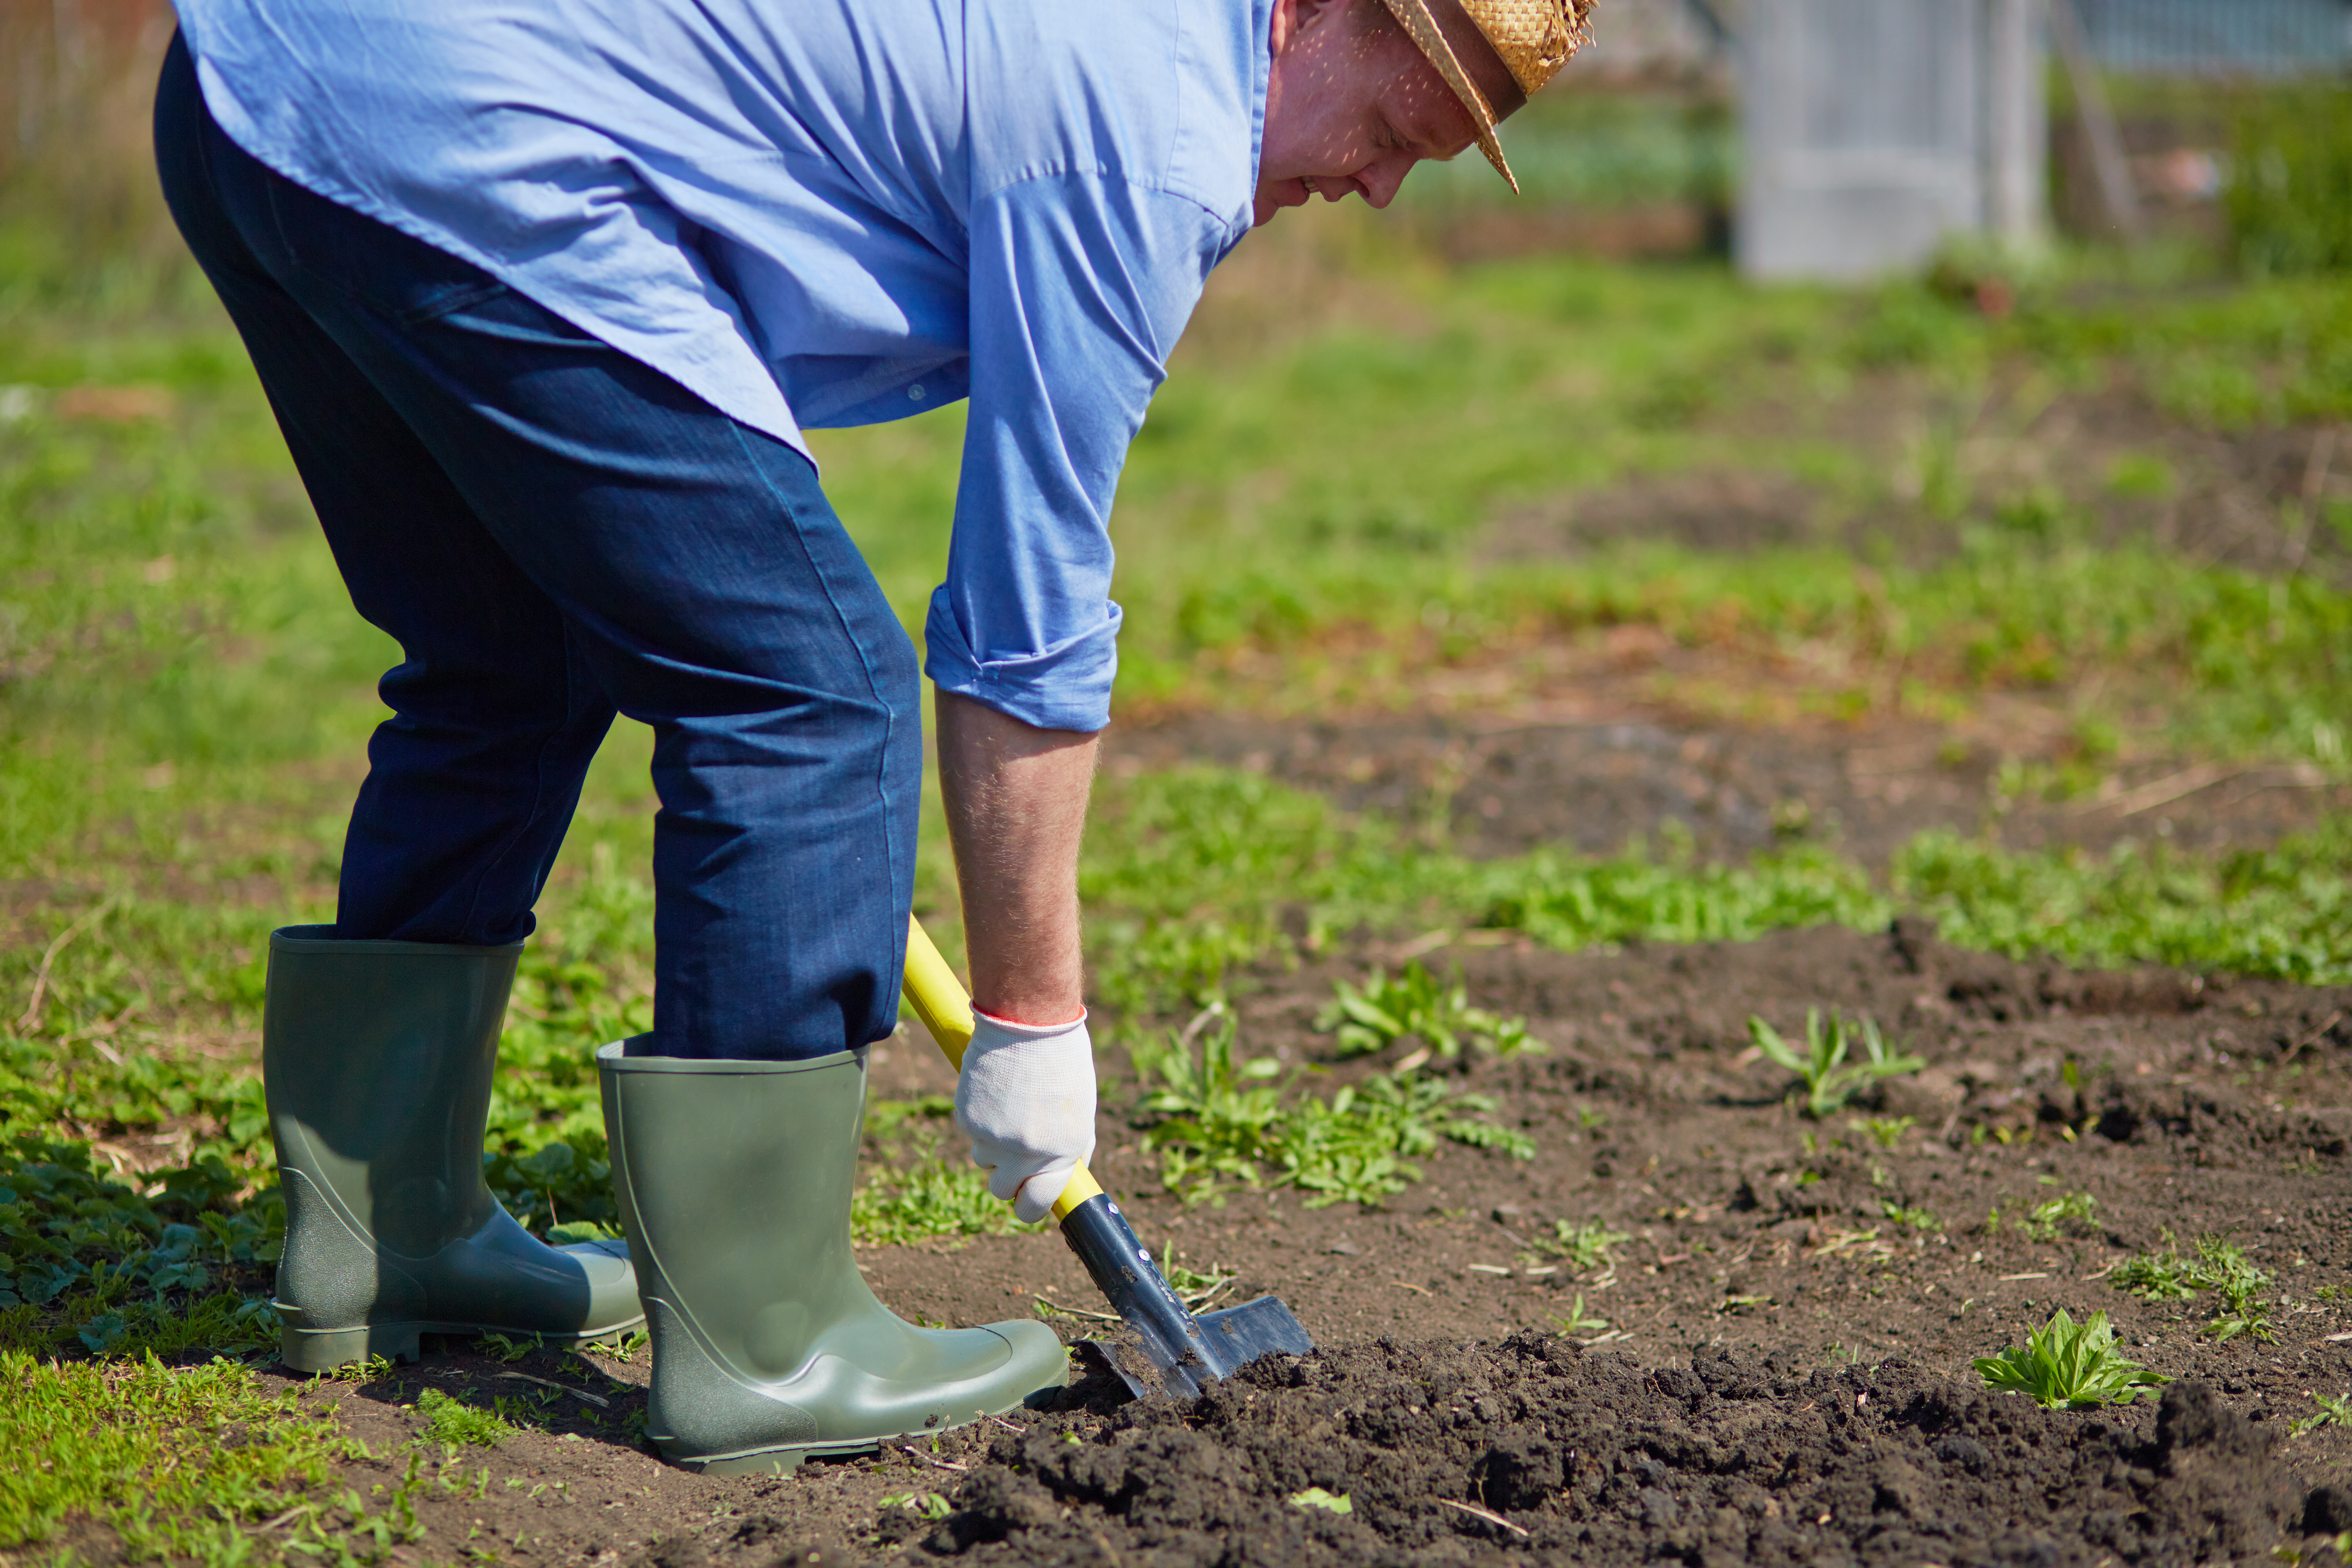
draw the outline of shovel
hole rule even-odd
[[[1121,1342],[1087,1342],[1081,1347],[1119,1376],[1138,1397],[1159,1393],[1187,1399],[1256,1358],[1272,1353],[1303,1355],[1314,1350],[1313,1342],[1285,1303],[1272,1296],[1196,1316],[1188,1310],[1109,1196],[1081,1163],[1052,1208],[1062,1236],[1130,1332]],[[910,919],[902,994],[952,1064],[958,1068],[975,1027],[969,996],[919,921]]]

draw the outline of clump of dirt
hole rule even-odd
[[[1658,1368],[1546,1336],[1516,1335],[1496,1345],[1382,1342],[1257,1364],[1189,1405],[1153,1400],[1119,1408],[1087,1434],[1052,1421],[997,1440],[924,1547],[983,1562],[1108,1561],[1147,1563],[1467,1563],[1513,1556],[1617,1563],[2196,1563],[2261,1555],[2336,1500],[2302,1485],[2275,1459],[2270,1439],[2199,1382],[2173,1385],[2158,1406],[2052,1414],[1892,1362],[1874,1368],[1806,1369],[1786,1355],[1720,1351]]]

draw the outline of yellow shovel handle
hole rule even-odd
[[[953,1066],[960,1069],[962,1057],[974,1033],[974,1016],[967,992],[917,919],[910,917],[902,986],[903,995]],[[1070,1173],[1068,1183],[1051,1209],[1057,1220],[1103,1191],[1082,1162]]]

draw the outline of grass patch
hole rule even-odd
[[[978,1236],[1011,1234],[1029,1228],[1016,1220],[1011,1204],[992,1197],[982,1172],[934,1158],[908,1167],[869,1170],[853,1196],[850,1219],[852,1237],[858,1245],[902,1245],[940,1240],[958,1242]]]
[[[2151,1300],[2184,1300],[2207,1291],[2215,1297],[2215,1314],[2201,1331],[2221,1342],[2244,1335],[2264,1343],[2274,1342],[2277,1335],[2270,1321],[2270,1304],[2260,1293],[2271,1285],[2270,1276],[2252,1264],[2241,1248],[2212,1234],[2197,1238],[2194,1258],[2183,1257],[2168,1231],[2163,1250],[2137,1255],[2116,1265],[2106,1277],[2113,1287]]]
[[[1278,1061],[1236,1056],[1234,1019],[1222,1007],[1210,1010],[1194,1028],[1160,1045],[1139,1045],[1132,1053],[1147,1088],[1139,1109],[1154,1121],[1143,1134],[1143,1146],[1160,1154],[1163,1186],[1190,1201],[1223,1205],[1229,1187],[1291,1187],[1303,1193],[1310,1208],[1349,1200],[1371,1207],[1422,1178],[1414,1159],[1433,1152],[1443,1139],[1532,1159],[1535,1146],[1522,1133],[1484,1119],[1496,1108],[1493,1100],[1412,1072],[1377,1075],[1325,1098],[1298,1089],[1301,1072],[1285,1076]]]
[[[2084,1407],[2105,1403],[2129,1403],[2147,1394],[2168,1380],[2123,1357],[2114,1345],[2115,1335],[2103,1310],[2078,1326],[2062,1308],[2040,1329],[2032,1331],[2024,1347],[2010,1347],[1995,1357],[1976,1359],[1974,1366],[1989,1388],[2028,1394],[2045,1408]]]
[[[1026,1229],[1015,1217],[1011,1205],[992,1196],[984,1173],[968,1163],[951,1128],[952,1100],[946,1096],[927,1096],[912,1100],[874,1100],[866,1108],[864,1126],[873,1157],[863,1162],[860,1183],[853,1195],[850,1220],[853,1241],[864,1246],[946,1242],[952,1246],[976,1236],[1009,1234]]]
[[[2044,1243],[2057,1240],[2062,1233],[2078,1231],[2086,1232],[2096,1228],[2097,1200],[2087,1193],[2077,1192],[2053,1196],[2032,1206],[2023,1216],[2011,1221],[2012,1227],[2028,1239]],[[1989,1220],[1988,1229],[1994,1228]]]
[[[187,1369],[168,1368],[153,1357],[110,1364],[49,1362],[16,1349],[0,1350],[0,1441],[10,1459],[0,1470],[0,1550],[50,1541],[70,1516],[84,1516],[117,1532],[126,1557],[215,1563],[245,1562],[253,1546],[251,1528],[299,1504],[328,1481],[334,1464],[361,1452],[325,1409],[305,1407],[296,1394],[269,1394],[251,1372],[226,1360]]]
[[[1337,980],[1334,999],[1317,1017],[1316,1028],[1333,1035],[1343,1057],[1371,1054],[1406,1038],[1418,1042],[1423,1060],[1433,1052],[1452,1061],[1475,1044],[1498,1058],[1546,1050],[1542,1042],[1528,1037],[1524,1016],[1506,1017],[1470,1005],[1459,974],[1441,983],[1416,959],[1395,976],[1377,969],[1360,988]]]
[[[440,1390],[428,1388],[419,1394],[415,1407],[425,1419],[421,1436],[425,1441],[446,1447],[467,1446],[493,1448],[519,1429],[495,1410],[484,1409],[460,1400]]]

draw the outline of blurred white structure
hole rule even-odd
[[[1745,166],[1736,245],[1742,271],[1756,279],[1857,279],[1919,265],[1953,234],[1983,234],[2018,244],[2036,244],[2045,232],[2047,119],[2042,0],[1746,0],[1738,23]]]

